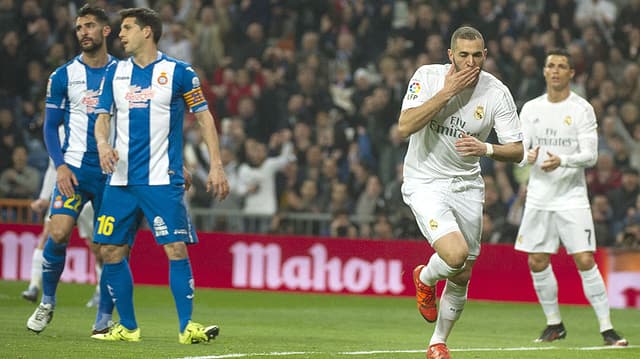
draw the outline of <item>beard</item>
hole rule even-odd
[[[103,40],[98,41],[91,39],[91,43],[87,45],[83,45],[82,42],[80,45],[82,52],[94,54],[102,47],[103,41]]]

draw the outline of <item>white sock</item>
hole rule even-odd
[[[549,266],[540,272],[531,272],[534,287],[547,320],[547,325],[554,325],[562,322],[558,303],[558,286],[556,278],[550,263]]]
[[[438,280],[449,278],[456,274],[460,273],[464,269],[464,265],[458,268],[454,268],[449,266],[436,252],[431,257],[428,263],[422,270],[419,277],[422,282],[428,286],[432,286],[436,284]]]
[[[43,253],[43,249],[35,248],[32,255],[31,277],[30,281],[29,288],[36,288],[39,290],[41,289],[42,279],[42,273]]]
[[[585,295],[593,308],[598,319],[600,328],[600,332],[614,328],[613,327],[610,318],[610,313],[607,293],[602,276],[596,264],[592,269],[584,271],[579,271],[582,281],[583,288]]]
[[[95,270],[96,288],[96,293],[100,293],[100,280],[102,273],[103,266],[101,262],[96,261],[94,266]]]
[[[432,337],[429,344],[430,345],[441,343],[445,343],[455,323],[459,318],[462,313],[465,304],[467,300],[467,290],[468,286],[461,286],[447,280],[446,285],[441,297],[440,301],[438,317]]]

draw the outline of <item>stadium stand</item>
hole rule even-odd
[[[114,19],[109,48],[116,57],[124,57],[118,38],[118,9],[142,5],[156,9],[162,15],[164,35],[160,48],[168,54],[190,61],[197,67],[209,106],[216,117],[233,194],[227,202],[214,203],[203,188],[208,160],[195,131],[189,130],[195,123],[186,115],[185,162],[194,175],[194,185],[188,196],[199,229],[244,232],[251,222],[263,223],[265,232],[329,235],[334,217],[345,211],[350,219],[347,228],[355,228],[359,237],[376,237],[375,223],[391,223],[393,238],[421,238],[411,215],[400,199],[401,169],[406,143],[392,134],[408,78],[419,65],[447,61],[446,51],[452,29],[462,24],[471,24],[485,34],[488,57],[484,68],[507,83],[518,105],[542,93],[542,64],[546,49],[563,46],[571,52],[577,67],[572,89],[589,100],[598,112],[601,160],[588,174],[591,200],[598,203],[594,214],[603,245],[614,246],[633,230],[640,207],[637,185],[627,187],[625,208],[611,208],[621,185],[621,173],[627,168],[640,169],[640,23],[640,0],[605,0],[597,2],[604,8],[593,12],[591,1],[466,0],[240,1],[227,0],[203,1],[122,0],[100,2]],[[0,2],[0,171],[11,165],[11,149],[18,144],[27,145],[30,165],[44,172],[46,160],[41,131],[47,75],[77,52],[73,38],[73,19],[81,1],[47,1],[24,0]],[[495,166],[491,160],[482,159],[483,174],[490,187],[491,202],[485,213],[484,241],[513,243],[520,216],[527,169]],[[261,187],[259,182],[250,183],[237,174],[242,166],[258,171],[261,164],[251,159],[257,143],[265,146],[268,158],[280,154],[283,133],[291,132],[294,159],[276,173],[273,187]],[[259,222],[254,219],[262,215],[244,207],[254,194],[274,196],[278,207]],[[375,176],[381,185],[380,195],[373,199],[362,197],[369,178]],[[367,219],[356,216],[366,210]],[[318,186],[305,185],[309,180]]]

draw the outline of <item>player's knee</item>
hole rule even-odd
[[[469,254],[467,250],[460,249],[460,250],[453,251],[444,255],[440,255],[443,260],[449,267],[462,270],[465,263],[467,259]]]
[[[584,253],[581,255],[574,255],[574,260],[578,269],[581,271],[586,271],[592,269],[595,265],[595,260],[592,254],[590,253]]]
[[[169,260],[179,260],[187,258],[188,256],[186,245],[184,242],[175,242],[169,243],[164,245],[165,252]]]
[[[538,272],[542,271],[548,267],[549,265],[549,258],[548,256],[544,256],[530,255],[528,259],[528,263],[530,270],[534,272]]]
[[[67,228],[64,226],[52,226],[49,230],[49,236],[56,244],[68,243],[71,232],[71,229]]]
[[[121,262],[124,258],[125,252],[126,254],[126,249],[120,248],[124,246],[106,245],[100,245],[100,255],[103,263],[109,264],[113,264]]]

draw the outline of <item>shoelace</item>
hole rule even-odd
[[[39,306],[36,312],[35,319],[38,321],[42,321],[47,315],[48,310],[44,308],[40,306]]]
[[[418,281],[417,286],[419,290],[417,291],[417,295],[421,302],[425,303],[433,300],[433,291],[430,291],[428,287],[422,283]]]

